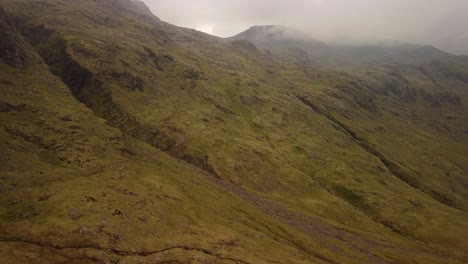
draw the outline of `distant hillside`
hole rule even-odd
[[[355,45],[346,45],[342,44],[326,43],[313,39],[311,35],[288,27],[271,25],[269,26],[255,26],[233,37],[225,39],[228,41],[237,40],[248,40],[260,49],[268,51],[281,60],[305,65],[320,66],[329,68],[376,63],[387,63],[416,64],[425,63],[435,60],[446,59],[456,57],[430,46],[426,46],[402,43],[398,42],[390,43]]]

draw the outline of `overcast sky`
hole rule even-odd
[[[154,13],[163,20],[176,25],[192,28],[222,37],[232,36],[254,25],[266,25],[275,24],[291,26],[304,30],[318,39],[330,42],[351,42],[402,41],[423,44],[429,44],[450,52],[458,54],[468,54],[468,0],[144,0]]]

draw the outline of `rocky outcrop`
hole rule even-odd
[[[144,2],[137,0],[97,0],[97,2],[101,5],[105,5],[110,6],[117,10],[121,9],[125,9],[126,11],[130,11],[139,15],[155,17],[156,18],[151,11],[146,5]]]
[[[20,34],[16,30],[16,29],[10,21],[5,12],[0,7],[0,60],[9,65],[14,67],[23,68],[29,64],[37,60],[33,53],[30,51],[28,46]]]
[[[117,3],[128,10],[136,13],[142,15],[150,16],[154,16],[150,9],[149,8],[143,1],[135,0],[117,0]]]
[[[371,75],[376,81],[373,85],[369,86],[369,89],[374,92],[381,95],[387,95],[392,94],[396,96],[402,100],[406,102],[415,102],[416,98],[416,91],[411,87],[410,83],[398,70],[391,69],[385,74],[375,74],[371,73]]]

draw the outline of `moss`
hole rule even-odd
[[[10,222],[14,220],[12,217],[8,216],[0,215],[0,223],[2,224]]]
[[[374,215],[378,214],[376,208],[371,208],[363,197],[357,194],[351,190],[343,186],[338,186],[334,188],[335,195],[336,195],[350,204],[356,207],[364,212],[368,214]]]

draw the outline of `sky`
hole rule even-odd
[[[154,14],[164,21],[180,26],[196,29],[214,35],[222,37],[232,36],[245,30],[254,25],[282,25],[296,28],[303,31],[317,39],[331,43],[350,43],[354,44],[387,41],[400,41],[418,44],[432,45],[451,53],[468,55],[468,0],[143,0],[150,7]]]

